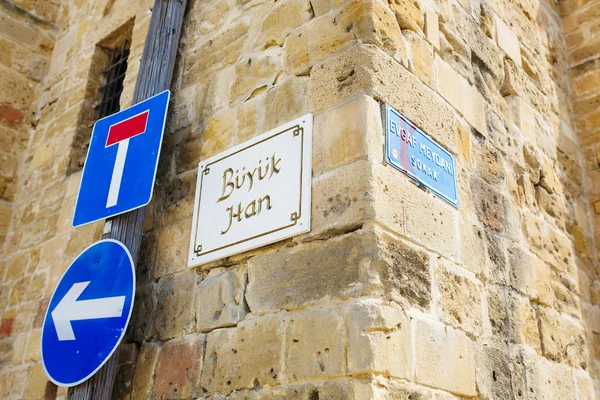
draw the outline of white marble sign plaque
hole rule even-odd
[[[193,267],[310,231],[312,160],[312,115],[308,114],[204,161],[199,164],[188,266]]]

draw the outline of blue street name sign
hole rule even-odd
[[[135,290],[135,274],[133,261],[127,248],[117,240],[107,239],[93,244],[82,252],[69,267],[61,279],[50,301],[44,320],[41,339],[41,355],[44,368],[51,381],[60,386],[71,387],[83,382],[97,372],[113,353],[123,337],[132,312]]]
[[[455,161],[453,156],[403,116],[388,105],[386,105],[386,159],[388,163],[406,174],[416,181],[453,205],[458,207],[458,197],[456,179]]]
[[[127,212],[148,204],[152,195],[166,118],[170,92],[165,91],[157,95],[120,112],[99,120],[95,123],[83,172],[73,220],[73,226],[78,226]]]

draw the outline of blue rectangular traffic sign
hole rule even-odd
[[[151,200],[165,125],[170,92],[165,91],[157,95],[122,111],[97,121],[94,126],[82,177],[73,220],[73,226],[78,226],[124,213],[146,205]]]
[[[406,174],[422,185],[452,204],[458,207],[458,197],[456,179],[455,161],[453,156],[419,129],[405,117],[386,104],[386,159],[388,163]]]

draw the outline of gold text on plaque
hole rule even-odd
[[[232,168],[227,168],[223,173],[223,180],[222,195],[217,201],[217,203],[228,198],[237,189],[241,189],[247,181],[248,191],[252,189],[254,185],[255,179],[262,180],[271,178],[275,174],[280,173],[280,167],[278,166],[281,161],[281,157],[276,160],[275,152],[271,157],[265,157],[266,165],[262,165],[262,160],[258,160],[258,165],[251,171],[247,171],[244,166],[241,171],[238,169],[234,172]]]
[[[237,169],[227,168],[223,173],[223,179],[222,194],[217,203],[227,199],[233,194],[235,190],[242,189],[246,185],[249,192],[253,187],[256,181],[268,180],[281,171],[280,163],[282,159],[276,157],[275,153],[270,157],[266,157],[264,165],[262,159],[258,161],[258,165],[250,171],[243,167],[241,170]],[[267,195],[260,198],[253,200],[245,206],[241,201],[236,205],[231,205],[225,209],[229,216],[229,220],[227,228],[220,232],[222,236],[229,231],[234,221],[240,222],[244,219],[259,215],[263,209],[270,210],[272,207],[270,195]]]

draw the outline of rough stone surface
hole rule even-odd
[[[412,347],[410,323],[407,317],[399,309],[373,301],[365,301],[355,304],[350,308],[348,317],[351,322],[348,334],[348,366],[349,372],[355,374],[378,373],[395,377],[410,379],[412,375],[412,369],[413,351]]]
[[[438,302],[438,306],[442,320],[447,323],[456,327],[460,327],[472,335],[477,336],[481,335],[483,323],[482,318],[482,307],[481,300],[482,288],[477,281],[456,272],[455,267],[451,263],[439,259],[435,272],[435,277],[440,295]]]
[[[199,385],[202,368],[203,353],[204,347],[204,335],[196,334],[195,335],[187,336],[182,339],[174,339],[167,342],[163,345],[156,367],[153,395],[159,398],[183,398],[196,397],[201,391]],[[152,354],[147,354],[149,363],[153,361]]]
[[[416,381],[437,388],[461,395],[472,396],[476,395],[475,368],[475,353],[472,341],[462,332],[430,321],[418,319],[414,322],[415,326],[415,349],[418,354],[428,355],[416,358]]]
[[[360,231],[337,238],[329,239],[326,247],[319,243],[302,244],[291,248],[285,248],[277,252],[254,257],[248,261],[248,275],[249,281],[246,298],[251,312],[265,312],[280,309],[292,309],[300,307],[308,303],[330,298],[346,298],[359,295],[364,292],[367,281],[362,272],[377,254],[375,235]]]
[[[191,271],[171,276],[167,276],[161,279],[156,288],[158,297],[154,330],[162,340],[166,340],[177,336],[183,332],[192,330],[195,322],[194,298],[193,294],[195,286],[195,275]]]
[[[316,378],[345,375],[346,369],[345,360],[346,344],[346,318],[340,309],[325,308],[291,316],[285,336],[286,357],[285,361],[287,374],[295,381],[310,378]]]
[[[246,311],[243,299],[243,295],[246,283],[246,275],[244,271],[234,271],[230,270],[216,276],[207,278],[199,283],[196,290],[196,322],[199,331],[206,332],[218,328],[236,325],[245,316]]]
[[[263,317],[245,321],[236,328],[218,329],[211,332],[206,336],[206,350],[201,382],[202,387],[211,392],[228,393],[234,390],[249,389],[264,385],[273,385],[281,380],[282,364],[283,328],[280,321],[277,317]]]
[[[158,344],[150,342],[149,343],[145,343],[141,346],[138,357],[136,361],[135,373],[133,381],[132,397],[144,399],[149,398],[152,392],[155,376],[155,369],[160,353],[160,348]]]

